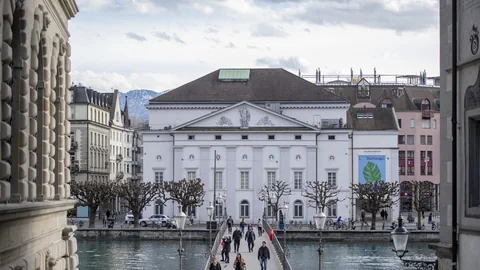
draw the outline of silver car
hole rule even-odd
[[[156,214],[151,216],[147,219],[141,219],[139,223],[140,223],[140,226],[145,227],[151,225],[160,225],[163,227],[165,227],[172,222],[170,218],[166,215],[158,214]]]

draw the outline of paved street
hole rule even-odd
[[[267,270],[281,270],[282,268],[280,262],[280,260],[276,254],[273,246],[270,241],[266,232],[265,231],[260,238],[257,234],[256,228],[255,226],[254,231],[256,235],[256,239],[254,243],[254,252],[248,252],[248,245],[243,236],[243,238],[240,243],[240,253],[246,262],[246,266],[248,270],[260,270],[260,264],[257,258],[258,250],[261,246],[263,240],[266,242],[269,249],[271,259],[267,263]],[[236,253],[232,252],[234,247],[232,241],[232,248],[230,254],[230,263],[228,264],[221,262],[222,268],[233,269],[233,263],[235,259]],[[222,247],[220,246],[216,256],[219,263],[221,259],[221,251]],[[224,236],[231,236],[231,234],[228,234],[228,229]]]

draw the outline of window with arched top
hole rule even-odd
[[[303,202],[299,200],[296,200],[294,203],[294,218],[303,218]]]
[[[382,100],[380,105],[382,109],[383,108],[391,108],[393,105],[392,101],[388,98],[386,98]]]
[[[246,200],[242,200],[240,203],[240,218],[248,218],[249,216],[249,202]]]

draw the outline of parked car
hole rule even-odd
[[[172,220],[166,215],[158,215],[156,214],[151,216],[147,219],[141,219],[139,222],[140,226],[145,227],[150,225],[159,224],[163,227],[168,227],[168,224],[172,224]]]
[[[134,222],[134,216],[131,214],[126,214],[125,217],[125,223],[128,224],[133,224]]]

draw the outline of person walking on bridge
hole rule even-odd
[[[241,231],[240,231],[237,227],[233,233],[233,238],[232,236],[234,243],[234,251],[235,253],[239,252],[240,241],[242,237]]]
[[[220,270],[222,269],[220,263],[218,263],[215,257],[213,257],[210,264],[209,270]]]
[[[245,240],[247,241],[248,245],[249,252],[253,252],[254,244],[255,238],[256,240],[255,234],[252,228],[249,228],[249,229],[245,236]]]
[[[268,247],[267,248],[266,243],[267,242],[263,241],[261,246],[258,251],[258,259],[260,262],[261,270],[267,270],[267,260],[271,259],[270,258],[270,255]]]
[[[236,258],[233,264],[233,266],[234,270],[245,270],[246,268],[246,264],[240,253],[237,253]]]

